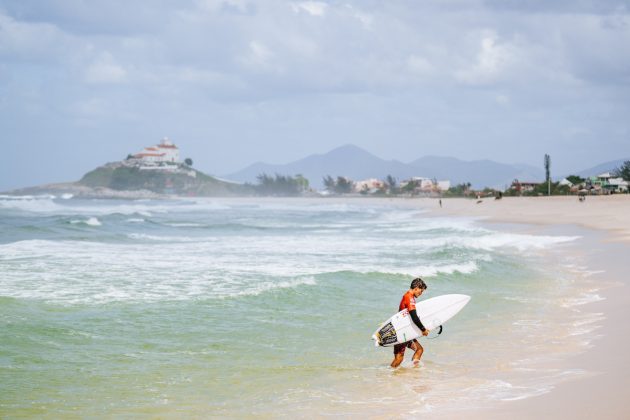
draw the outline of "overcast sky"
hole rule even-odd
[[[630,157],[630,0],[489,0],[389,1],[105,0],[0,0],[0,190],[49,182],[71,181],[104,162],[118,160],[168,135],[199,170],[218,175],[236,171],[256,161],[284,163],[351,142],[383,158],[409,161],[425,155],[451,156],[467,160],[486,158],[506,163],[526,163],[542,166],[545,152],[552,156],[552,174],[582,169],[609,160]]]

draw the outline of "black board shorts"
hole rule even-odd
[[[419,342],[415,339],[414,339],[407,342],[395,345],[394,348],[394,354],[404,354],[406,348],[412,348],[412,343],[416,343],[419,344]]]

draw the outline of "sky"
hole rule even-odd
[[[352,143],[380,157],[408,162],[427,155],[451,156],[465,160],[489,159],[504,163],[526,163],[542,167],[544,154],[551,155],[552,174],[578,171],[606,161],[630,157],[630,0],[416,0],[412,1],[150,0],[0,0],[0,190],[52,182],[72,181],[104,162],[116,161],[169,137],[199,170],[216,175],[231,174],[254,162],[285,163]]]

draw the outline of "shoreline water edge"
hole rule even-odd
[[[5,347],[0,353],[0,417],[78,414],[158,416],[288,417],[311,414],[397,418],[412,415],[434,418],[621,418],[630,414],[625,404],[630,368],[624,353],[630,343],[624,329],[630,306],[625,257],[630,254],[630,197],[592,197],[584,203],[570,197],[504,199],[479,203],[463,199],[436,199],[316,198],[251,198],[156,200],[76,200],[69,196],[61,199],[11,198],[0,202],[0,214],[7,233],[0,243],[0,319]],[[422,368],[388,369],[390,351],[370,348],[369,333],[396,308],[391,307],[413,274],[426,275],[432,295],[459,292],[474,295],[469,307],[448,326],[447,336],[427,343]],[[67,394],[81,382],[75,372],[83,372],[94,395]],[[236,308],[251,308],[248,322]],[[165,263],[169,255],[180,262]],[[105,392],[118,386],[127,390]]]
[[[630,340],[624,328],[630,313],[630,279],[626,260],[630,252],[630,198],[626,195],[591,197],[585,202],[578,202],[574,197],[512,198],[500,202],[489,200],[479,205],[459,199],[445,200],[448,206],[447,214],[477,217],[494,227],[538,234],[578,234],[581,238],[572,245],[577,268],[586,281],[581,287],[595,298],[577,307],[576,311],[589,311],[596,315],[594,322],[580,324],[584,328],[574,333],[589,339],[585,346],[575,354],[568,354],[559,364],[579,369],[584,373],[560,382],[543,394],[518,401],[504,401],[491,407],[467,412],[467,418],[554,419],[562,418],[583,419],[597,418],[614,419],[627,418],[630,414],[627,403],[630,368],[625,352],[630,346]],[[541,340],[551,339],[545,332],[541,332]],[[441,214],[432,204],[433,214]]]

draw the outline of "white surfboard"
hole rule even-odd
[[[450,294],[448,295],[443,295],[424,300],[416,304],[416,311],[421,322],[427,329],[432,330],[439,327],[459,312],[470,300],[470,296],[459,294]],[[406,308],[391,317],[380,326],[372,336],[375,341],[375,346],[392,346],[409,341],[422,336],[422,332],[413,322]]]

